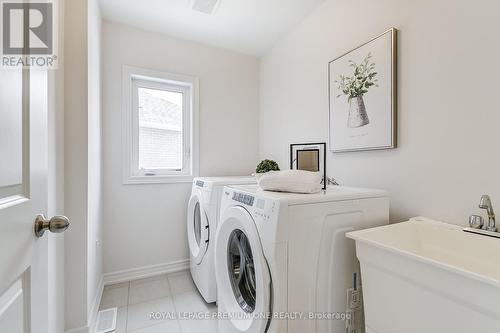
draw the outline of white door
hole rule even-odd
[[[44,333],[48,332],[48,302],[47,235],[38,238],[34,232],[34,223],[36,215],[45,213],[47,206],[47,138],[48,78],[46,70],[2,70],[0,72],[0,332],[19,333],[39,332]],[[65,229],[65,220],[55,219],[50,227],[54,231]]]

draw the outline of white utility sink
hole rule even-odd
[[[360,262],[364,296],[366,329],[368,333],[500,333],[500,239],[464,232],[462,227],[423,218],[414,218],[407,222],[347,233],[347,237],[355,239],[357,256]]]

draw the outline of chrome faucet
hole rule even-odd
[[[479,205],[479,208],[488,210],[487,211],[488,217],[488,224],[486,228],[486,230],[495,232],[497,231],[495,217],[495,213],[494,213],[490,197],[487,195],[483,195],[481,198]]]
[[[482,216],[476,215],[471,215],[469,218],[469,227],[463,228],[463,231],[470,233],[493,237],[500,239],[500,232],[497,232],[495,217],[490,197],[487,195],[482,195],[479,205],[479,208],[487,210],[488,218],[488,222],[487,226],[484,226],[484,220]]]

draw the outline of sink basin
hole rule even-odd
[[[367,333],[467,333],[473,332],[496,333],[500,332],[500,239],[493,238],[464,232],[462,227],[420,217],[402,223],[348,233],[347,237],[355,239],[357,256],[360,261],[365,309],[365,321]]]

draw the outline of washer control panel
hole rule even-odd
[[[233,198],[233,200],[244,204],[249,206],[253,206],[254,204],[255,199],[252,195],[237,192],[233,192],[232,200]]]
[[[254,214],[259,217],[265,221],[269,221],[274,214],[275,216],[275,213],[277,205],[275,201],[268,201],[258,198],[256,204]]]
[[[271,220],[275,216],[276,216],[279,209],[279,202],[272,200],[267,200],[263,198],[257,197],[247,193],[236,191],[229,191],[225,190],[224,194],[226,198],[244,205],[253,209],[248,209],[258,220],[266,222]]]

